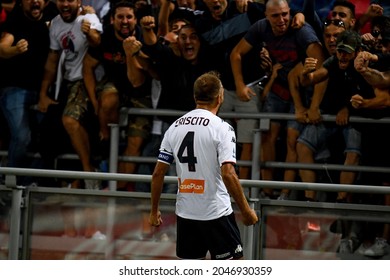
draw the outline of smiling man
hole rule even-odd
[[[135,55],[141,46],[142,36],[140,28],[137,24],[137,20],[134,5],[127,1],[120,1],[115,3],[111,11],[111,24],[107,27],[102,35],[101,44],[95,48],[90,47],[84,59],[83,70],[84,82],[89,96],[99,120],[101,151],[104,157],[108,157],[109,140],[110,132],[108,123],[118,123],[120,107],[134,107],[151,108],[152,104],[150,95],[151,85],[151,78],[144,72],[139,64]],[[151,123],[148,117],[132,117],[129,122],[129,126],[127,134],[127,145],[123,155],[127,156],[136,156],[140,154],[142,145],[149,134]],[[136,164],[132,163],[121,162],[119,165],[119,171],[131,174],[135,172]],[[102,65],[106,75],[96,84],[96,79],[95,70],[98,65]],[[118,182],[118,189],[125,189],[127,182]]]

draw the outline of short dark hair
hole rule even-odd
[[[377,16],[372,19],[371,23],[371,27],[377,26],[380,30],[390,27],[390,17],[382,15],[381,16]]]
[[[218,96],[222,87],[222,84],[219,77],[219,73],[215,71],[211,71],[203,74],[197,78],[194,84],[194,97],[196,102],[207,103],[212,103]]]
[[[119,8],[126,7],[130,8],[134,11],[134,15],[136,11],[135,5],[131,1],[127,0],[121,0],[117,2],[111,2],[110,15],[114,18],[116,11]]]
[[[190,29],[194,29],[197,35],[198,34],[200,38],[200,36],[199,32],[195,25],[191,23],[189,23],[184,25],[178,30],[177,34],[179,34],[182,30],[190,28]]]
[[[336,0],[333,5],[332,7],[332,11],[336,6],[342,6],[347,8],[350,9],[351,12],[353,17],[355,18],[355,5],[351,2],[347,0]]]
[[[174,24],[178,22],[180,22],[180,21],[185,23],[185,25],[189,25],[190,23],[190,21],[186,20],[188,19],[182,18],[176,17],[178,18],[175,18],[169,21],[169,30],[172,30]]]

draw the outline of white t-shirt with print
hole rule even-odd
[[[64,52],[63,63],[64,71],[63,78],[70,81],[74,81],[82,79],[82,64],[85,53],[86,54],[88,47],[88,42],[85,34],[81,30],[83,20],[88,20],[91,24],[91,29],[95,29],[102,33],[102,25],[95,14],[79,15],[73,22],[69,23],[63,21],[60,15],[57,15],[52,21],[50,27],[50,49]]]

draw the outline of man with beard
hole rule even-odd
[[[33,122],[36,118],[37,112],[33,112],[30,108],[38,102],[38,95],[43,74],[44,67],[49,51],[49,30],[43,18],[42,12],[46,3],[42,0],[34,0],[36,1],[23,0],[21,3],[21,12],[14,16],[8,18],[3,27],[0,42],[0,57],[1,61],[0,74],[0,106],[9,126],[11,137],[8,153],[8,165],[11,167],[28,167],[28,163],[26,157],[27,150],[31,142]]]
[[[90,157],[90,146],[89,137],[86,124],[88,115],[88,97],[83,85],[82,70],[82,62],[85,54],[89,46],[97,46],[100,42],[100,33],[102,30],[101,23],[95,14],[81,14],[84,8],[81,4],[80,0],[57,0],[57,7],[60,14],[53,19],[50,26],[50,51],[46,62],[44,74],[41,85],[38,109],[42,112],[47,113],[46,119],[50,121],[57,121],[61,119],[66,132],[70,139],[73,148],[79,157],[84,171],[95,171],[95,167],[92,165]],[[49,147],[56,146],[46,142],[52,141],[53,133],[47,126],[42,133],[50,133],[50,135],[42,134],[43,147],[42,151],[44,158],[52,158],[59,152],[57,147],[55,147],[56,151],[51,151]],[[51,96],[48,91],[54,83],[58,69],[63,70],[63,74],[58,75],[64,80],[60,81],[57,79],[56,83],[60,88],[58,96]],[[95,180],[85,180],[86,188],[97,189],[100,188]],[[63,138],[69,138],[57,133],[58,141],[64,141]],[[57,122],[50,129],[60,126]],[[57,115],[62,113],[62,117]]]
[[[107,149],[109,140],[110,133],[108,123],[118,123],[120,107],[152,108],[151,103],[151,77],[142,68],[137,59],[136,55],[142,45],[140,41],[142,37],[140,28],[137,24],[134,5],[128,1],[116,2],[111,10],[111,23],[102,35],[100,44],[97,48],[90,47],[84,59],[83,70],[84,82],[89,96],[99,120],[100,128],[100,140],[102,144],[102,149]],[[127,144],[124,154],[126,156],[140,156],[142,145],[149,134],[151,122],[147,116],[133,116],[129,122]],[[120,162],[119,167],[119,171],[125,173],[134,174],[136,167],[135,163]],[[96,83],[96,79],[94,71],[99,64],[103,65],[105,75],[99,83]],[[126,182],[119,182],[118,189],[125,189]]]
[[[353,62],[361,48],[361,39],[359,34],[351,30],[346,30],[338,35],[336,43],[336,54],[327,59],[319,69],[315,70],[317,67],[317,60],[310,57],[306,59],[302,72],[301,78],[303,83],[315,85],[327,79],[326,91],[320,96],[317,110],[322,114],[336,115],[336,123],[324,122],[319,121],[308,124],[302,132],[298,139],[297,150],[299,163],[309,164],[314,162],[314,159],[321,160],[327,160],[331,156],[328,144],[330,139],[340,131],[344,137],[345,147],[344,151],[345,157],[344,165],[358,165],[361,154],[361,133],[349,123],[349,117],[355,113],[349,101],[353,95],[360,92],[366,96],[373,94],[372,88],[360,78],[358,73],[354,68]],[[316,182],[316,174],[314,170],[300,170],[300,175],[303,182]],[[356,176],[355,172],[341,172],[339,182],[353,184]],[[339,192],[336,200],[339,202],[348,202],[350,199],[345,192]],[[316,200],[314,191],[305,191],[306,200]]]

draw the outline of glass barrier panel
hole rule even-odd
[[[31,197],[30,218],[31,237],[29,243],[29,259],[135,259],[139,260],[148,259],[174,259],[176,246],[176,217],[174,211],[174,201],[168,200],[161,202],[161,208],[164,224],[157,229],[150,227],[148,223],[150,200],[146,198],[110,197],[87,195],[61,194],[49,194],[33,193]]]
[[[39,260],[44,259],[55,259],[59,260],[68,259],[118,259],[123,260],[176,259],[176,227],[175,200],[163,200],[159,203],[162,214],[163,224],[158,228],[151,227],[148,222],[150,207],[150,199],[137,197],[112,197],[71,194],[52,194],[31,192],[29,202],[28,226],[30,234],[27,244],[28,248],[27,259]],[[235,208],[237,223],[242,235],[245,230],[239,213]],[[242,242],[246,242],[244,235]]]
[[[306,260],[313,259],[390,259],[389,248],[385,240],[389,238],[390,208],[380,205],[376,211],[374,205],[354,205],[358,207],[345,205],[337,210],[338,205],[333,203],[323,203],[317,208],[313,202],[314,207],[280,206],[263,205],[261,211],[262,220],[260,241],[260,259],[302,259]],[[379,244],[381,240],[385,243]]]
[[[12,192],[8,190],[0,190],[0,260],[6,260],[8,259],[9,247],[9,238],[10,222],[11,208],[12,196]]]

